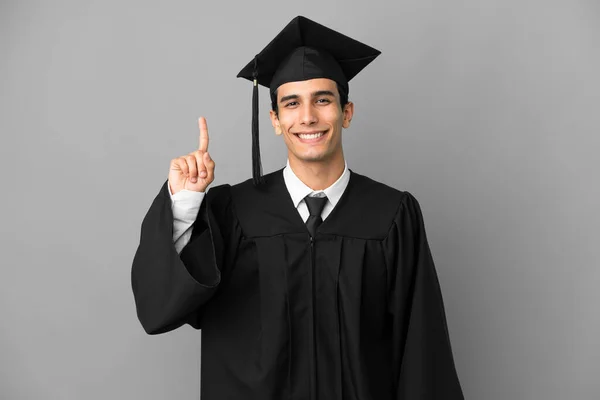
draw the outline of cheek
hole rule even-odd
[[[321,117],[323,121],[327,121],[327,123],[333,125],[333,126],[337,126],[342,123],[343,119],[343,115],[340,110],[339,110],[334,107],[328,107],[327,109],[323,111]]]
[[[279,119],[279,123],[283,133],[289,133],[289,131],[293,126],[293,120],[289,118],[289,114],[288,116],[282,118],[281,116]]]

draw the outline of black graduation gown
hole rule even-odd
[[[206,400],[242,399],[247,400],[386,400],[463,399],[451,349],[440,287],[427,241],[421,211],[414,197],[351,171],[349,183],[339,202],[319,228],[313,242],[286,188],[281,169],[265,176],[266,184],[259,189],[249,180],[239,184],[215,186],[208,191],[195,222],[191,239],[179,256],[172,241],[173,217],[166,181],[143,219],[140,242],[132,266],[132,286],[139,319],[147,334],[158,334],[172,330],[186,323],[202,331],[201,372],[201,399]]]

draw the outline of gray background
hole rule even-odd
[[[0,117],[2,178],[0,300],[0,399],[198,399],[200,333],[188,326],[161,336],[146,336],[137,320],[130,285],[130,269],[143,217],[167,176],[170,159],[197,149],[197,116],[207,116],[211,141],[209,149],[217,164],[215,184],[240,182],[250,176],[250,126],[251,84],[234,76],[293,17],[299,13],[383,50],[383,55],[351,82],[350,96],[357,106],[352,128],[343,132],[349,168],[415,195],[420,201],[443,292],[457,368],[467,399],[600,399],[599,256],[599,199],[600,4],[596,1],[525,1],[521,0],[288,2],[174,2],[162,4],[137,1],[2,1],[0,8]],[[261,89],[262,149],[266,173],[282,167],[287,157],[283,139],[274,135],[268,121],[268,91]]]

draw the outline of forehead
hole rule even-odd
[[[337,86],[336,82],[327,78],[317,78],[303,81],[288,82],[280,85],[277,90],[277,94],[279,98],[290,95],[296,95],[301,96],[306,95],[310,95],[315,92],[320,91],[330,91],[338,95]]]

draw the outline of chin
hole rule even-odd
[[[327,160],[328,158],[326,154],[305,154],[301,155],[297,155],[296,158],[304,162],[322,162]]]

